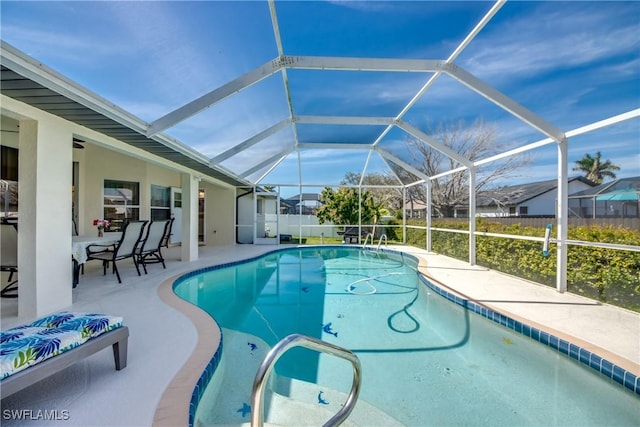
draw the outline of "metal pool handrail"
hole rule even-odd
[[[288,350],[295,347],[301,347],[335,356],[350,361],[353,367],[353,381],[350,393],[343,407],[330,419],[323,426],[337,426],[344,422],[353,410],[359,394],[361,382],[361,367],[359,359],[353,352],[335,345],[300,334],[293,334],[284,338],[275,345],[266,356],[257,371],[252,388],[252,398],[251,427],[263,427],[264,418],[264,392],[266,385],[266,381],[277,360]]]
[[[388,246],[388,240],[386,234],[382,234],[379,240],[376,251],[379,251],[382,244],[384,238],[385,246]]]
[[[374,242],[374,235],[372,233],[368,233],[365,238],[365,240],[363,244],[363,248],[366,248],[367,243],[369,239],[370,236],[371,238],[371,243],[373,246]]]

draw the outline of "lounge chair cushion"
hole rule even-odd
[[[123,317],[111,316],[101,314],[89,313],[91,314],[83,313],[59,312],[39,319],[31,323],[30,326],[53,328],[57,328],[65,330],[73,330],[81,332],[87,339],[94,337],[123,325]]]
[[[79,346],[92,338],[122,326],[123,322],[122,317],[109,316],[100,314],[93,314],[62,312],[41,318],[27,325],[19,326],[0,333],[0,380],[24,369]]]

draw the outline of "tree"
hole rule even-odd
[[[616,165],[612,164],[610,160],[603,162],[601,160],[601,152],[597,152],[594,158],[588,152],[582,159],[575,161],[576,167],[573,168],[573,171],[579,171],[585,173],[585,178],[597,184],[601,184],[605,178],[615,179],[617,175],[612,171],[619,171],[620,167]]]
[[[359,202],[358,189],[351,187],[341,187],[335,191],[330,187],[325,187],[321,194],[321,200],[324,204],[317,209],[317,216],[320,224],[330,221],[337,225],[356,225],[360,223],[359,210]],[[371,193],[367,191],[361,193],[362,201],[362,215],[361,220],[363,224],[371,223],[380,213],[378,208],[374,201]]]
[[[385,209],[391,212],[402,209],[402,190],[399,182],[396,177],[389,175],[377,173],[372,173],[365,175],[362,179],[362,187],[367,189],[371,194],[375,205],[379,206],[379,209]],[[356,186],[360,184],[361,174],[353,172],[347,172],[341,183],[343,185],[351,185]],[[386,185],[388,188],[381,188]]]
[[[456,123],[439,125],[435,131],[428,132],[435,141],[445,146],[466,159],[473,161],[490,157],[502,151],[503,147],[498,147],[496,143],[497,131],[495,127],[485,124],[482,120],[478,120],[468,127],[462,120]],[[456,206],[468,206],[469,188],[469,171],[463,170],[442,177],[432,181],[431,201],[434,213],[441,217],[452,217]],[[408,142],[413,149],[412,153],[420,171],[430,177],[462,166],[455,160],[438,151],[419,139],[410,138]],[[476,169],[476,192],[488,187],[497,180],[507,177],[511,179],[515,176],[515,172],[530,162],[529,156],[523,154],[508,157],[501,161],[492,162],[488,167]],[[425,201],[424,192],[420,187],[414,186],[409,189],[408,200],[414,200]],[[394,167],[395,171],[400,177],[409,173]]]

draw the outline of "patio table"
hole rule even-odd
[[[79,282],[79,274],[80,266],[87,262],[87,247],[94,244],[107,246],[109,245],[116,244],[120,239],[123,233],[119,232],[104,233],[103,237],[94,236],[72,236],[72,250],[73,272],[73,287],[75,288]]]

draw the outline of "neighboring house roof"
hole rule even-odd
[[[426,209],[427,205],[422,201],[418,200],[410,200],[406,202],[405,206],[404,206],[406,210],[411,210],[409,209],[417,210]]]
[[[280,202],[281,207],[284,206],[291,208],[293,208],[296,206],[296,202],[288,199],[281,199]]]
[[[589,189],[584,190],[571,194],[568,198],[589,198],[609,193],[624,191],[633,191],[640,192],[640,176],[635,177],[623,178],[606,183],[601,184]]]
[[[476,206],[486,207],[502,205],[508,205],[509,206],[518,205],[553,190],[557,189],[557,179],[502,187],[489,190],[479,191],[476,196]],[[569,178],[569,182],[578,181],[582,182],[588,185],[596,185],[582,176]]]
[[[302,193],[302,201],[306,201],[310,200],[317,201],[321,201],[321,195],[317,193]],[[300,194],[287,198],[286,200],[297,202],[300,200]]]

